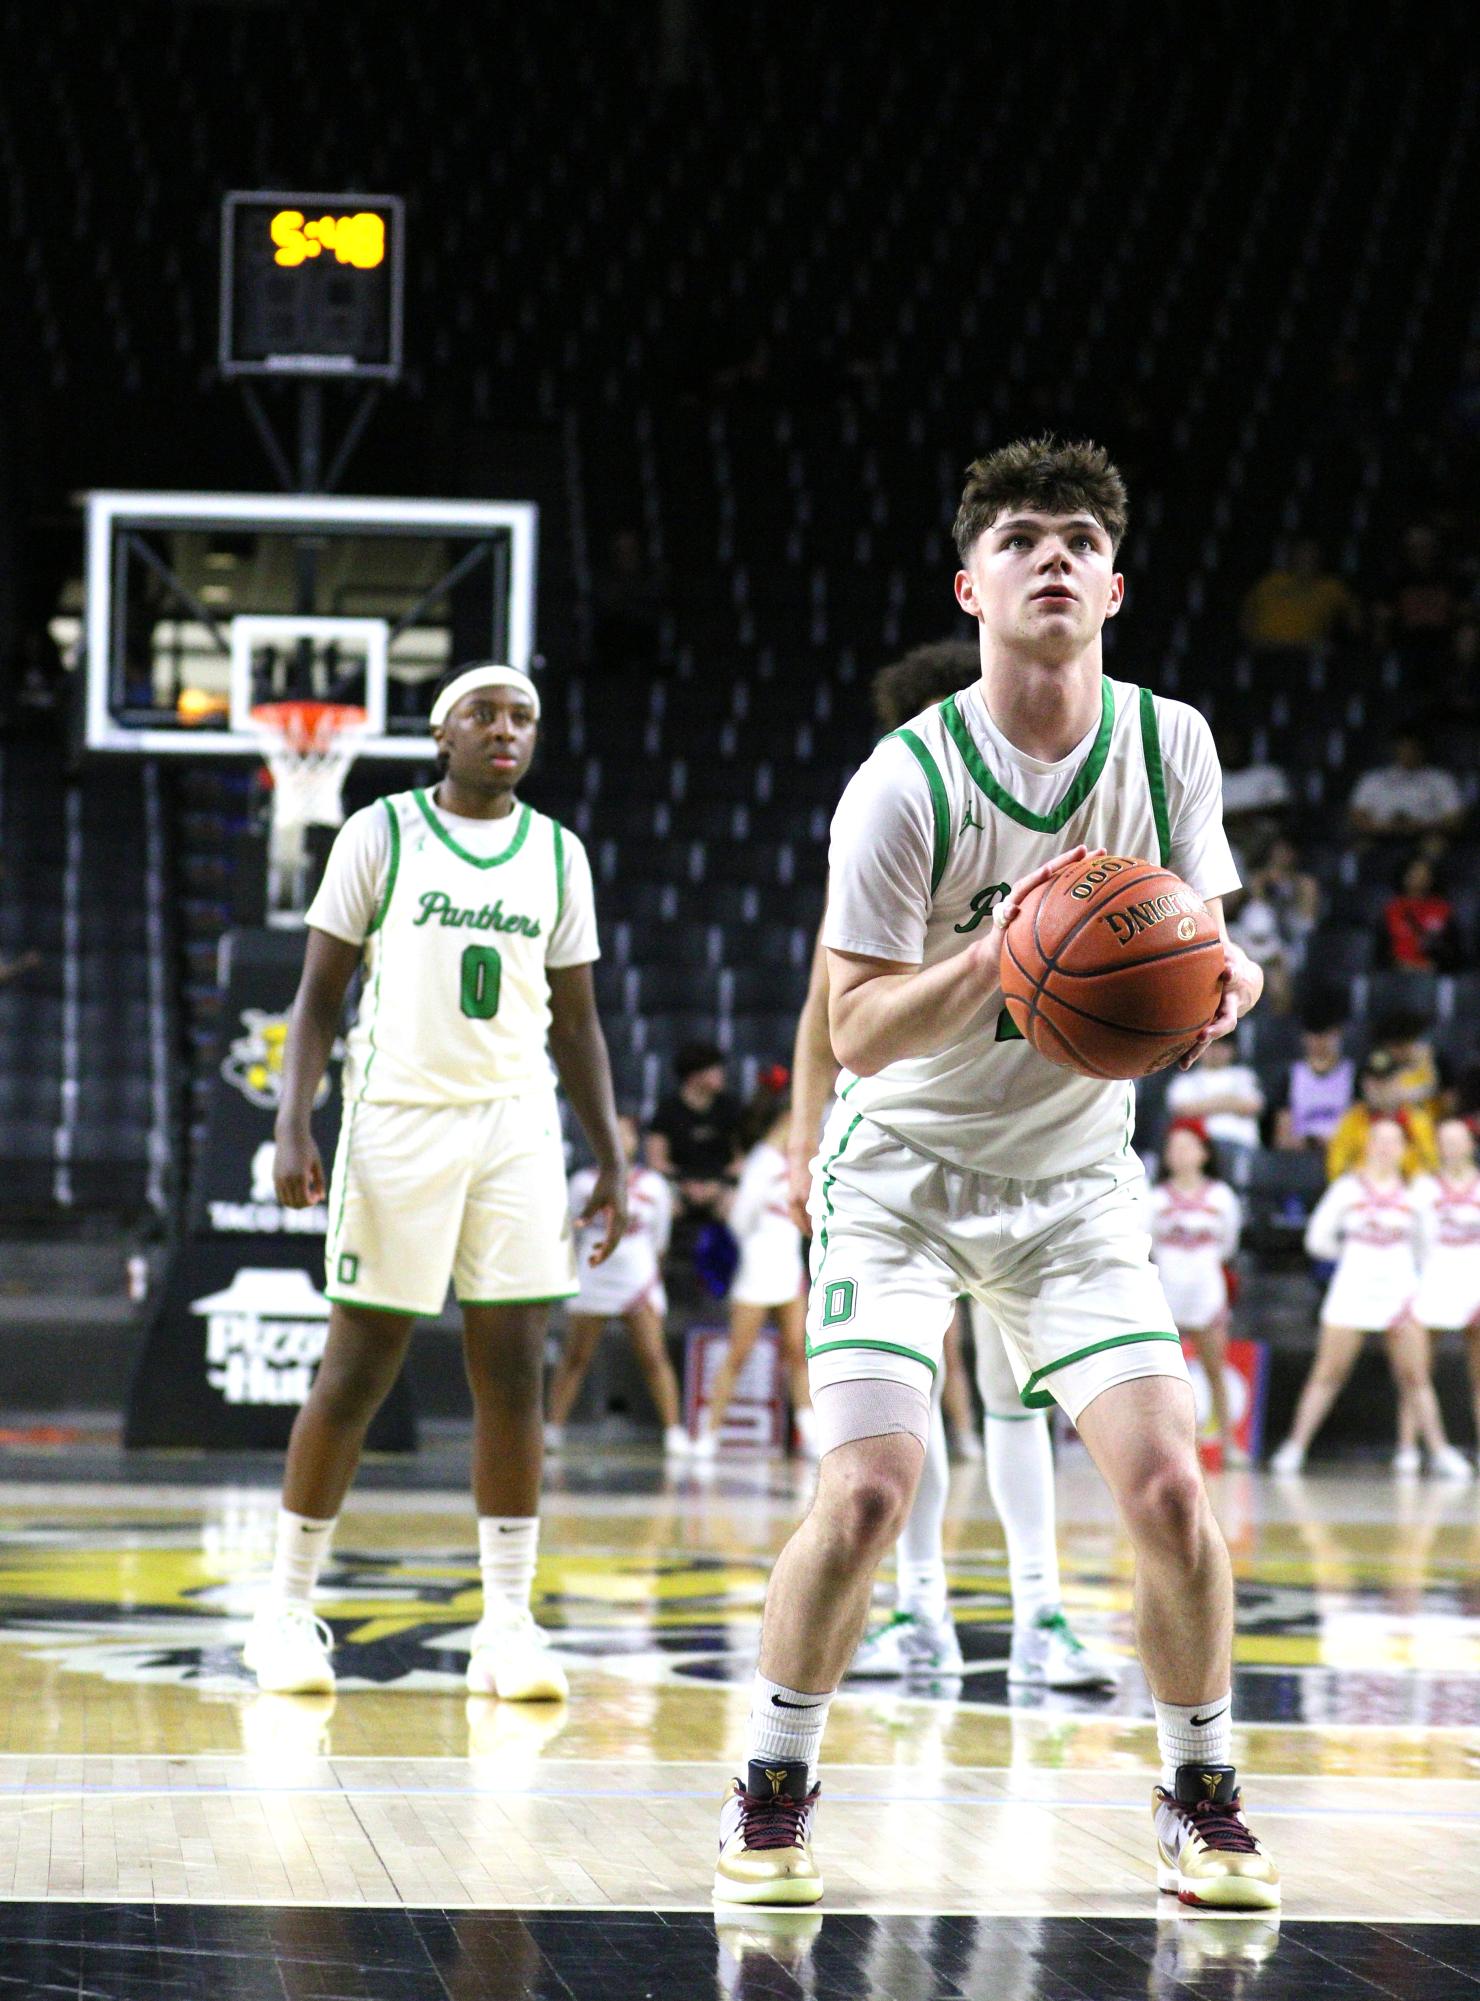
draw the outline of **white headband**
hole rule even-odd
[[[470,668],[447,685],[435,700],[428,722],[433,729],[444,723],[452,708],[467,694],[485,687],[510,687],[523,693],[532,705],[537,722],[541,712],[539,693],[532,679],[522,671],[506,665],[486,664]]]

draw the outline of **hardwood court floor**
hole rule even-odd
[[[266,1467],[235,1487],[41,1482],[18,1454],[0,1491],[0,1895],[42,1959],[19,1975],[0,1951],[0,1992],[195,1994],[158,1970],[215,1963],[226,1937],[241,1980],[210,1994],[637,1994],[650,1966],[704,1966],[660,1993],[992,1995],[1391,1992],[1415,2001],[1480,1989],[1480,1602],[1480,1493],[1359,1471],[1282,1484],[1239,1473],[1212,1483],[1239,1575],[1238,1756],[1253,1810],[1287,1881],[1283,1928],[1158,1912],[1147,1808],[1154,1745],[1144,1684],[1131,1662],[1116,1696],[1006,1700],[1008,1611],[1001,1539],[976,1468],[956,1470],[947,1535],[954,1606],[968,1659],[963,1677],[924,1687],[848,1684],[829,1725],[819,1844],[828,1886],[823,1916],[713,1920],[708,1890],[719,1796],[737,1758],[768,1567],[805,1498],[806,1478],[777,1463],[725,1463],[712,1478],[665,1474],[650,1455],[588,1451],[552,1470],[538,1586],[538,1616],[558,1632],[573,1686],[569,1704],[524,1707],[465,1697],[460,1677],[479,1596],[470,1508],[458,1492],[361,1490],[345,1513],[321,1599],[336,1635],[341,1685],[334,1698],[261,1697],[235,1654],[270,1544],[275,1498]],[[1070,1453],[1059,1480],[1067,1600],[1084,1629],[1128,1651],[1128,1560],[1093,1469]],[[611,1935],[639,1968],[629,1990],[593,1937]],[[317,1967],[296,1986],[283,1967]]]

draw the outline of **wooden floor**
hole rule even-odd
[[[320,1606],[337,1634],[341,1687],[333,1699],[257,1695],[236,1657],[244,1620],[269,1554],[275,1493],[267,1486],[138,1486],[41,1482],[36,1461],[12,1454],[0,1513],[0,1895],[20,1901],[707,1912],[718,1799],[738,1756],[767,1568],[805,1500],[806,1478],[779,1462],[725,1463],[711,1479],[665,1475],[651,1456],[589,1452],[552,1475],[537,1590],[539,1618],[558,1632],[573,1686],[569,1704],[535,1709],[465,1697],[460,1676],[479,1601],[471,1513],[457,1492],[362,1492],[345,1513]],[[1250,1803],[1286,1874],[1285,1919],[1467,1924],[1480,1916],[1480,1491],[1392,1481],[1375,1470],[1282,1483],[1239,1473],[1213,1482],[1239,1577],[1238,1756]],[[1147,1805],[1154,1746],[1144,1685],[1130,1661],[1118,1696],[1006,1700],[1007,1611],[1001,1539],[977,1469],[954,1473],[949,1535],[952,1594],[969,1664],[962,1679],[910,1692],[852,1684],[834,1705],[818,1834],[830,1912],[1148,1918],[1156,1909]],[[1128,1652],[1128,1561],[1091,1468],[1071,1453],[1060,1476],[1067,1601],[1080,1626]]]

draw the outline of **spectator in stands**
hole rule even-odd
[[[640,534],[631,526],[619,529],[611,539],[607,560],[597,573],[594,585],[596,662],[600,671],[615,675],[651,671],[657,658],[664,590],[662,573],[650,558]]]
[[[1344,583],[1326,570],[1318,542],[1303,537],[1292,544],[1287,562],[1278,563],[1252,586],[1242,604],[1240,619],[1242,634],[1250,646],[1261,651],[1308,651],[1324,646],[1342,634],[1354,632],[1361,621],[1356,599]]]
[[[1392,763],[1369,770],[1359,778],[1348,803],[1351,829],[1360,836],[1403,837],[1457,831],[1465,813],[1459,786],[1451,773],[1429,762],[1425,740],[1414,731],[1403,731],[1394,738]]]
[[[1239,1060],[1236,1033],[1208,1046],[1200,1063],[1190,1071],[1179,1073],[1169,1088],[1166,1103],[1173,1120],[1199,1120],[1230,1168],[1247,1161],[1260,1147],[1259,1122],[1264,1110],[1264,1096],[1255,1071]]]
[[[42,963],[40,953],[35,950],[28,950],[9,960],[0,957],[0,990],[36,967]]]
[[[1440,886],[1436,866],[1426,854],[1412,857],[1402,869],[1397,893],[1388,900],[1383,913],[1383,931],[1389,959],[1395,969],[1428,972],[1453,970],[1462,957],[1455,910]]]
[[[1343,1054],[1341,1018],[1312,1012],[1302,1024],[1302,1054],[1290,1066],[1275,1113],[1274,1146],[1284,1150],[1326,1150],[1343,1116],[1351,1107],[1356,1086],[1356,1065]]]
[[[1372,1048],[1391,1058],[1397,1068],[1392,1102],[1396,1108],[1419,1107],[1435,1122],[1449,1109],[1449,1067],[1433,1048],[1431,1025],[1424,1013],[1396,1007],[1379,1016],[1372,1030]]]
[[[1463,593],[1460,583],[1441,559],[1439,540],[1431,525],[1415,522],[1403,532],[1398,564],[1388,581],[1376,611],[1378,638],[1396,646],[1407,665],[1432,665],[1440,659],[1463,606]]]
[[[660,1101],[645,1139],[646,1164],[675,1183],[679,1218],[702,1221],[719,1217],[723,1207],[726,1181],[738,1161],[742,1106],[727,1090],[723,1053],[713,1044],[696,1041],[681,1047],[675,1061],[676,1089]]]
[[[1280,835],[1271,843],[1263,865],[1255,871],[1229,925],[1230,935],[1265,969],[1267,1002],[1274,1012],[1288,1012],[1292,1003],[1293,982],[1304,964],[1306,941],[1320,918],[1321,890],[1314,876],[1300,869],[1298,851],[1288,838]]]
[[[1404,1106],[1402,1074],[1399,1062],[1388,1050],[1377,1048],[1367,1057],[1358,1076],[1358,1101],[1344,1114],[1334,1130],[1327,1151],[1327,1178],[1331,1183],[1356,1170],[1364,1156],[1373,1124],[1385,1119],[1395,1119],[1406,1137],[1402,1172],[1407,1179],[1419,1173],[1435,1173],[1437,1166],[1437,1147],[1433,1120],[1422,1104]]]
[[[1288,775],[1277,765],[1251,760],[1248,740],[1241,731],[1222,729],[1216,739],[1222,772],[1223,813],[1225,828],[1239,858],[1248,866],[1251,858],[1257,862],[1278,833],[1293,797]]]

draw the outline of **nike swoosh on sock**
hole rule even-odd
[[[773,1705],[792,1710],[810,1711],[822,1707],[821,1703],[795,1703],[787,1701],[778,1695],[774,1694],[771,1698]]]
[[[1210,1724],[1219,1717],[1226,1713],[1227,1704],[1224,1709],[1217,1711],[1206,1717],[1194,1715],[1190,1720],[1194,1727],[1202,1727]]]

